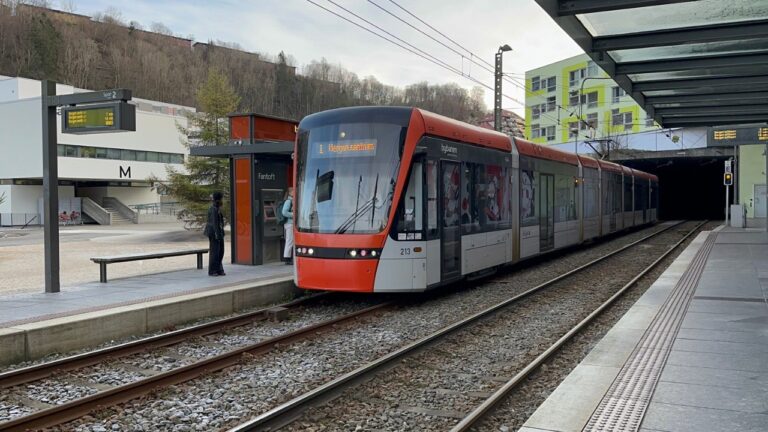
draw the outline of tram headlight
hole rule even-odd
[[[313,255],[314,253],[314,249],[312,248],[310,248],[306,250],[306,253],[310,254],[308,255]]]
[[[371,256],[374,257],[378,256],[377,255],[377,251],[373,250],[371,252]]]
[[[351,250],[349,253],[350,256],[352,257],[356,257],[357,255],[357,251],[355,250]]]
[[[366,250],[362,250],[361,249],[360,254],[361,257],[365,257],[367,255],[367,251]]]

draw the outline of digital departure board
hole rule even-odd
[[[116,102],[112,103],[69,107],[62,108],[62,133],[81,134],[115,131],[135,131],[135,106],[124,102]]]
[[[78,128],[99,128],[114,127],[115,109],[113,106],[108,108],[83,109],[71,110],[66,112],[65,120],[68,127],[73,129]]]
[[[768,143],[768,127],[757,125],[751,126],[719,127],[710,127],[708,146],[734,146],[743,145],[764,144]]]

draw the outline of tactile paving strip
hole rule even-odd
[[[717,233],[710,233],[708,237],[641,338],[637,346],[628,359],[588,422],[582,431],[589,432],[605,431],[626,432],[639,430],[643,418],[655,388],[682,322],[709,255],[715,243]]]

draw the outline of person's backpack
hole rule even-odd
[[[276,219],[278,224],[282,225],[286,223],[287,219],[283,214],[283,208],[286,201],[287,200],[280,200],[276,205],[275,209]]]

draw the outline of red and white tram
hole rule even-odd
[[[418,292],[495,270],[496,268],[627,228],[656,221],[658,198],[658,177],[609,162],[569,153],[470,125],[415,108],[397,107],[354,107],[326,111],[305,117],[299,125],[295,158],[295,266],[297,286],[307,289],[366,292]]]

